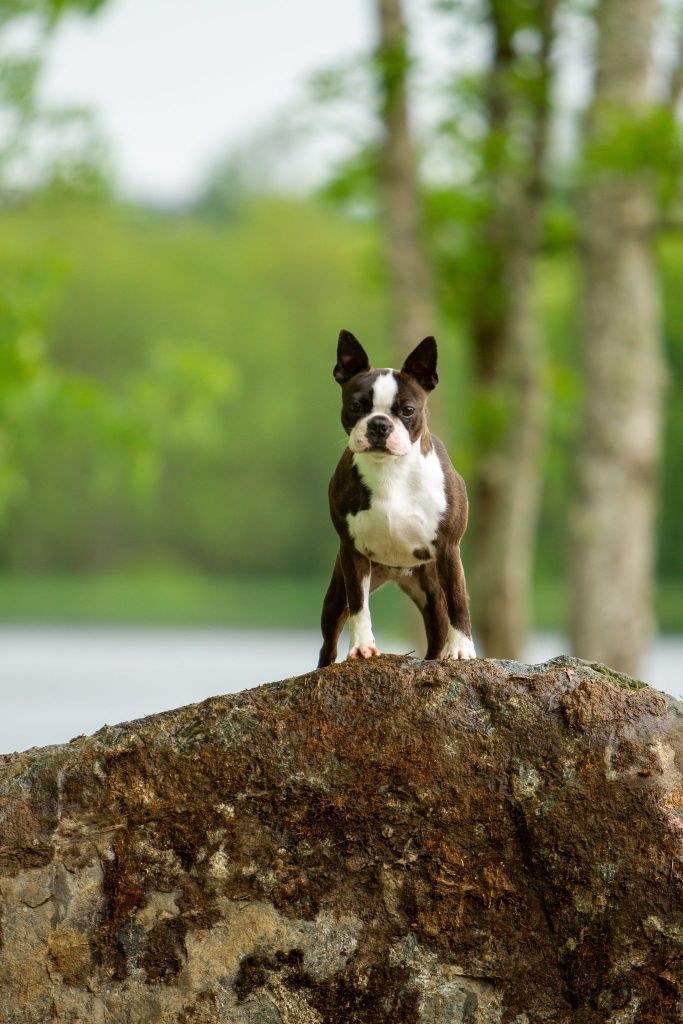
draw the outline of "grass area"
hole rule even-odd
[[[317,628],[327,579],[251,578],[247,579],[217,578],[188,574],[92,574],[35,575],[13,574],[0,576],[0,622],[11,623],[242,626]],[[395,588],[386,587],[373,601],[373,612],[379,629],[407,620],[407,599]]]
[[[537,630],[561,630],[569,617],[569,595],[566,587],[562,582],[545,580],[536,582],[533,595],[534,609],[534,619]],[[657,585],[655,600],[656,619],[659,631],[666,633],[683,633],[683,585],[678,580],[660,580]]]
[[[683,632],[683,584],[676,580],[668,580],[659,582],[657,590],[656,601],[657,620],[660,630],[664,632],[676,633]]]
[[[0,577],[0,620],[7,622],[150,624],[234,625],[245,626],[263,623],[272,626],[296,626],[305,623],[314,614],[320,599],[322,582],[310,579],[236,580],[175,573],[109,574],[9,575]]]
[[[243,579],[210,577],[185,573],[144,573],[0,575],[0,623],[184,625],[291,628],[317,628],[327,578],[255,578]],[[534,594],[536,628],[544,630],[561,629],[567,613],[567,592],[561,584],[547,581],[536,584]],[[388,586],[373,597],[373,618],[379,630],[395,632],[409,626],[412,606],[396,587]],[[660,628],[666,632],[683,632],[683,588],[675,581],[664,581],[658,588],[657,609]]]

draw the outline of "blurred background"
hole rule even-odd
[[[374,365],[395,365],[428,333],[439,338],[441,383],[431,399],[432,421],[468,484],[472,511],[464,552],[479,654],[534,660],[568,651],[642,677],[674,694],[683,692],[683,382],[683,246],[681,96],[683,89],[683,0],[304,0],[183,4],[178,0],[3,0],[0,20],[0,752],[63,739],[110,722],[308,670],[317,663],[319,610],[337,545],[327,512],[326,484],[345,443],[332,369],[338,330],[347,326],[366,344]],[[384,650],[424,652],[423,630],[402,595],[385,587],[373,600],[373,618]]]

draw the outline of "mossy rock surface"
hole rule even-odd
[[[633,688],[601,667],[562,657],[538,666],[492,661],[437,663],[389,656],[366,662],[347,662],[302,676],[112,728],[67,744],[0,758],[0,1024],[171,1024],[537,1024],[672,1024],[683,1019],[683,706],[647,686]]]

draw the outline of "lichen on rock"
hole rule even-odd
[[[0,1024],[129,1024],[529,1024],[672,1024],[683,1019],[683,708],[648,686],[632,687],[600,667],[563,657],[538,666],[482,660],[446,663],[389,657],[348,663],[108,729],[65,745],[0,757]]]

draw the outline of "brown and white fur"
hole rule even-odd
[[[474,658],[467,593],[459,546],[467,524],[468,505],[465,483],[453,467],[442,442],[428,431],[426,412],[427,395],[438,383],[436,341],[426,337],[407,358],[401,370],[371,368],[363,347],[349,331],[340,332],[334,376],[342,388],[342,423],[350,440],[329,485],[330,513],[341,544],[324,602],[321,619],[323,638],[319,667],[336,661],[338,637],[348,616],[350,629],[349,658],[368,658],[378,654],[371,623],[368,595],[388,580],[395,580],[421,610],[427,635],[427,658]]]

